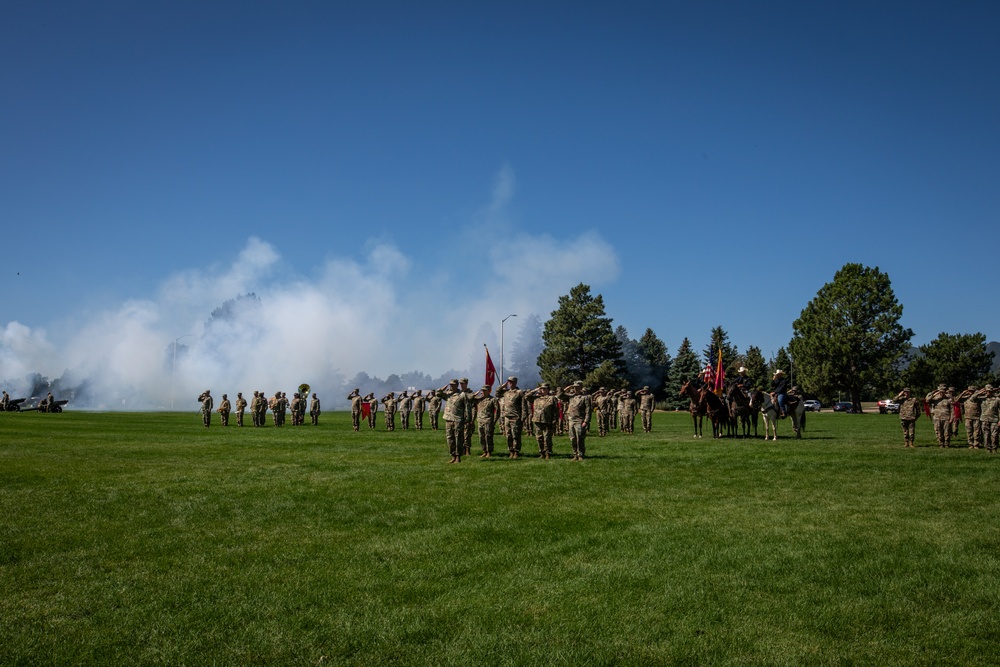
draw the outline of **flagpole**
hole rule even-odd
[[[506,320],[512,317],[517,317],[517,314],[511,314],[501,319],[501,354],[500,377],[500,381],[503,382],[505,381],[504,370],[504,324]]]

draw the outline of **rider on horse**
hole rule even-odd
[[[780,418],[787,417],[787,403],[788,381],[784,376],[784,371],[778,368],[775,372],[771,382],[771,390],[770,395],[773,401],[778,408]]]

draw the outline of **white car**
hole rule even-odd
[[[804,401],[804,407],[806,411],[814,411],[818,412],[821,411],[821,401],[811,399]]]
[[[900,405],[891,399],[886,399],[877,402],[878,409],[881,414],[898,414],[900,410]]]

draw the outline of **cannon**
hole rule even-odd
[[[5,409],[8,412],[17,412],[21,411],[21,404],[28,400],[25,398],[21,398],[17,399],[11,399],[9,400]]]
[[[60,400],[54,400],[50,403],[47,399],[43,399],[38,402],[38,404],[32,407],[19,409],[23,412],[35,411],[57,413],[63,411],[63,406],[68,403],[68,399]]]

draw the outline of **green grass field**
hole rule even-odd
[[[347,413],[326,413],[319,427],[203,429],[198,414],[66,413],[0,414],[0,664],[328,665],[341,664],[562,665],[649,664],[1000,664],[1000,457],[977,451],[933,447],[929,420],[918,421],[918,450],[903,450],[897,416],[811,413],[804,440],[792,440],[785,420],[777,442],[693,439],[688,415],[656,413],[653,433],[588,438],[588,461],[571,462],[567,437],[556,438],[554,460],[469,457],[449,466],[443,431],[351,432]]]

